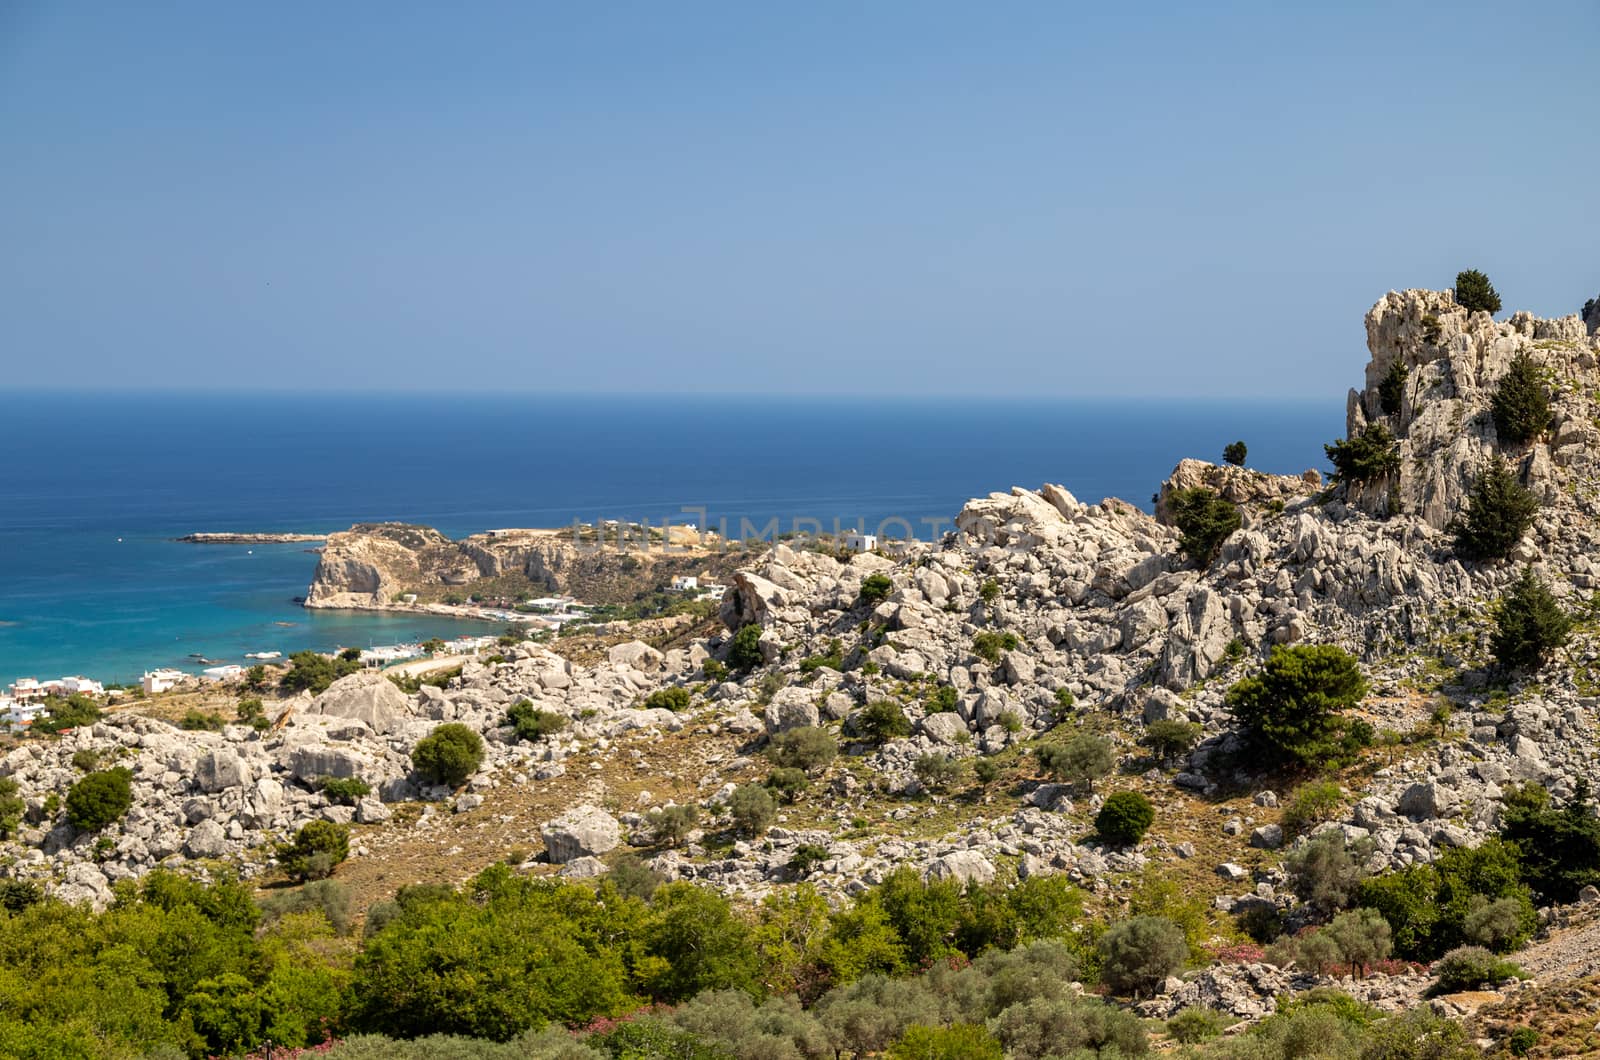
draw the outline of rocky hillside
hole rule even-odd
[[[329,536],[305,600],[307,608],[381,609],[397,605],[404,594],[415,594],[422,603],[436,602],[450,596],[475,594],[512,600],[534,594],[566,593],[593,604],[625,603],[668,584],[674,574],[712,575],[733,568],[741,554],[703,547],[698,536],[687,528],[676,527],[670,550],[656,528],[647,547],[617,545],[614,534],[601,541],[592,529],[575,534],[572,528],[495,530],[454,540],[429,527],[395,523],[361,524]]]

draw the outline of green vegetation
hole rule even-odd
[[[0,777],[0,838],[13,838],[20,827],[26,808],[26,801],[21,797],[19,783],[13,776]]]
[[[736,788],[728,798],[728,810],[736,830],[752,838],[763,834],[776,818],[777,804],[768,790],[759,784],[750,783]]]
[[[225,721],[221,716],[216,714],[197,710],[189,710],[180,721],[180,728],[187,731],[219,731],[224,727]]]
[[[779,767],[800,769],[809,774],[821,773],[838,755],[838,744],[832,734],[822,728],[809,726],[792,729],[779,734],[773,738],[767,749],[768,757]]]
[[[1518,353],[1512,360],[1493,397],[1491,411],[1498,438],[1503,444],[1522,445],[1541,435],[1549,428],[1551,421],[1550,393],[1539,369],[1526,353]]]
[[[1392,362],[1387,372],[1379,385],[1380,406],[1384,414],[1391,416],[1396,415],[1402,408],[1405,386],[1409,376],[1409,369],[1401,358],[1397,356]]]
[[[1188,946],[1183,929],[1171,920],[1153,916],[1139,916],[1114,924],[1108,928],[1100,940],[1101,978],[1115,993],[1141,996],[1155,993],[1167,977],[1181,970],[1188,957]]]
[[[291,693],[304,691],[316,694],[323,692],[336,680],[354,673],[359,669],[359,661],[342,656],[334,659],[310,650],[295,653],[290,656],[291,669],[280,679],[280,688]]]
[[[1284,866],[1294,894],[1326,919],[1349,906],[1364,875],[1362,860],[1368,852],[1365,848],[1351,849],[1342,833],[1330,832],[1316,837],[1287,857]]]
[[[1299,645],[1274,648],[1262,672],[1233,684],[1226,696],[1226,705],[1261,748],[1285,760],[1313,767],[1350,760],[1358,749],[1372,740],[1371,726],[1340,716],[1360,703],[1369,688],[1353,656],[1334,645]]]
[[[568,723],[567,718],[557,713],[536,708],[530,700],[524,698],[512,705],[507,711],[506,723],[512,725],[519,739],[534,742],[564,730]]]
[[[810,780],[804,769],[791,767],[779,767],[772,770],[763,785],[782,802],[793,803],[809,786]]]
[[[1148,746],[1157,760],[1166,762],[1190,752],[1197,742],[1202,730],[1200,724],[1178,720],[1159,720],[1150,723],[1146,726],[1141,742]]]
[[[862,736],[875,743],[881,744],[893,739],[909,736],[912,731],[911,723],[899,705],[889,700],[876,700],[865,707],[855,720],[855,728]]]
[[[1455,299],[1457,304],[1471,311],[1484,311],[1493,314],[1498,313],[1502,308],[1501,298],[1485,274],[1475,268],[1459,272],[1455,281]]]
[[[1139,842],[1154,822],[1156,812],[1147,797],[1137,792],[1123,790],[1108,797],[1097,814],[1094,821],[1096,831],[1103,840],[1115,846],[1134,846]]]
[[[343,826],[320,820],[314,820],[301,827],[292,843],[280,847],[278,854],[281,865],[290,876],[300,880],[319,880],[327,878],[338,864],[347,859],[349,853],[348,830]]]
[[[131,773],[127,768],[118,768],[88,774],[72,785],[65,800],[67,821],[75,828],[84,832],[98,831],[122,817],[132,806]]]
[[[53,734],[91,724],[101,719],[102,713],[98,705],[85,695],[75,693],[65,698],[55,697],[46,697],[42,704],[43,712],[32,722],[31,731],[41,733]]]
[[[409,677],[395,674],[388,675],[388,679],[402,691],[408,694],[416,694],[424,685],[439,688],[445,688],[453,678],[460,676],[464,668],[464,664],[432,670]]]
[[[419,773],[430,780],[453,788],[461,786],[481,765],[484,751],[481,737],[472,729],[459,723],[446,723],[437,727],[414,747],[411,756],[413,764]]]
[[[1224,447],[1223,458],[1226,463],[1235,466],[1242,466],[1246,463],[1248,450],[1245,442],[1241,440],[1230,443]]]
[[[678,804],[652,810],[645,816],[655,844],[671,847],[680,846],[699,821],[699,807],[692,804]]]
[[[331,800],[348,805],[352,805],[370,794],[372,790],[370,784],[358,777],[341,778],[337,777],[322,777],[318,783],[319,789]]]
[[[1095,781],[1109,774],[1115,762],[1111,743],[1108,739],[1080,731],[1065,742],[1041,744],[1034,750],[1042,768],[1055,778],[1076,787],[1084,787],[1092,792]]]
[[[932,690],[924,701],[924,708],[926,713],[930,714],[952,712],[956,711],[959,703],[959,694],[953,685],[941,684]]]
[[[645,699],[644,706],[648,709],[666,709],[676,712],[686,710],[691,704],[691,696],[688,690],[679,686],[670,686],[655,690]]]
[[[706,659],[701,665],[701,671],[708,682],[719,682],[725,680],[729,673],[727,665],[715,659]]]
[[[1581,780],[1565,808],[1552,807],[1547,791],[1532,783],[1507,794],[1503,800],[1501,836],[1514,847],[1522,879],[1541,903],[1571,902],[1584,885],[1600,885],[1600,818],[1595,817],[1587,781]],[[1484,889],[1479,892],[1492,897],[1500,897]]]
[[[1493,611],[1495,624],[1490,640],[1497,662],[1509,670],[1536,670],[1551,653],[1566,643],[1573,625],[1573,618],[1566,613],[1529,566],[1524,566],[1513,586],[1497,603]]]
[[[1187,557],[1201,566],[1209,565],[1225,540],[1242,525],[1242,518],[1237,507],[1203,486],[1174,491],[1167,500],[1174,524],[1181,533],[1180,546]]]
[[[988,578],[979,586],[979,594],[981,601],[987,605],[993,604],[1001,596],[1001,587],[999,581],[993,578]]]
[[[760,644],[761,626],[751,623],[740,628],[734,636],[727,660],[729,666],[739,670],[750,670],[761,664],[762,658]]]
[[[1449,528],[1457,554],[1469,560],[1492,560],[1506,558],[1520,541],[1532,523],[1539,504],[1533,494],[1522,486],[1503,460],[1496,457],[1487,466],[1470,491],[1465,515],[1453,522]]]
[[[1297,788],[1284,807],[1281,817],[1281,824],[1286,833],[1295,835],[1309,831],[1318,825],[1334,819],[1343,801],[1343,794],[1338,784],[1332,781],[1315,781],[1304,784]]]
[[[1014,650],[1020,646],[1020,639],[1012,632],[983,631],[974,635],[972,646],[973,654],[992,665],[997,665],[1000,661],[1002,652]]]
[[[1367,426],[1360,435],[1349,439],[1342,439],[1324,446],[1325,452],[1335,470],[1334,483],[1368,483],[1399,472],[1400,466],[1399,446],[1388,427],[1380,423]]]
[[[913,765],[914,772],[920,783],[929,791],[942,792],[948,790],[955,782],[960,774],[960,765],[947,755],[939,753],[925,753],[918,757]]]
[[[1395,951],[1405,959],[1430,960],[1475,938],[1488,940],[1508,949],[1530,936],[1536,923],[1531,889],[1525,884],[1517,846],[1492,838],[1474,848],[1452,848],[1432,864],[1414,865],[1362,881],[1354,891],[1354,903],[1380,913],[1391,929]],[[1482,910],[1504,902],[1493,915],[1502,922],[1489,930]],[[1509,909],[1515,926],[1506,931],[1503,922]]]
[[[873,573],[863,579],[860,590],[860,600],[869,605],[874,605],[885,600],[893,589],[893,583],[888,576],[882,573]]]
[[[1448,952],[1435,963],[1432,970],[1436,980],[1432,991],[1443,994],[1491,987],[1505,980],[1522,978],[1522,971],[1515,963],[1497,957],[1487,949],[1477,946],[1462,946]]]

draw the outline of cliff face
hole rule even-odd
[[[373,609],[395,604],[403,594],[416,593],[424,602],[458,590],[471,592],[475,586],[499,593],[568,592],[590,603],[619,603],[634,599],[680,573],[698,574],[732,565],[735,555],[680,545],[668,553],[660,548],[623,550],[612,544],[574,541],[571,530],[535,529],[496,530],[454,540],[431,528],[405,524],[360,524],[329,537],[305,601],[308,608]]]
[[[1499,324],[1485,312],[1471,312],[1457,305],[1451,291],[1410,290],[1386,294],[1365,316],[1369,355],[1364,388],[1350,391],[1347,401],[1347,432],[1353,437],[1374,422],[1387,425],[1400,442],[1401,467],[1398,476],[1347,489],[1346,501],[1370,515],[1416,514],[1435,529],[1448,525],[1486,461],[1499,452],[1548,505],[1576,505],[1584,491],[1563,490],[1558,480],[1596,482],[1600,468],[1595,449],[1600,378],[1596,350],[1582,319],[1576,315],[1550,320],[1519,312]],[[1528,354],[1551,378],[1553,425],[1548,435],[1523,446],[1505,445],[1497,438],[1490,408],[1498,384],[1519,352]],[[1397,360],[1408,370],[1399,409],[1390,415],[1383,411],[1379,387]]]

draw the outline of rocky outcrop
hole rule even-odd
[[[1160,488],[1155,507],[1156,517],[1164,523],[1171,524],[1171,495],[1176,491],[1194,488],[1206,488],[1234,504],[1257,506],[1283,505],[1298,498],[1315,495],[1322,487],[1322,476],[1313,468],[1298,476],[1272,475],[1242,467],[1214,464],[1192,459],[1183,459]]]
[[[579,806],[545,824],[540,830],[548,860],[553,863],[562,864],[607,853],[620,845],[622,835],[619,823],[603,810],[592,806]]]

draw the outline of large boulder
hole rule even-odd
[[[621,826],[611,815],[596,807],[587,805],[574,808],[542,826],[541,833],[550,863],[563,864],[579,858],[603,854],[617,847],[621,841]]]
[[[377,673],[357,673],[336,681],[313,701],[307,713],[358,720],[369,726],[374,732],[385,734],[404,724],[411,716],[410,698],[384,676]]]
[[[245,760],[231,749],[221,749],[200,756],[195,765],[195,782],[202,792],[214,794],[233,788],[248,785],[253,779],[251,768]]]
[[[934,881],[950,880],[963,885],[971,883],[985,884],[991,882],[997,873],[993,865],[980,851],[968,849],[952,852],[933,861],[929,866],[927,872],[928,879]]]

